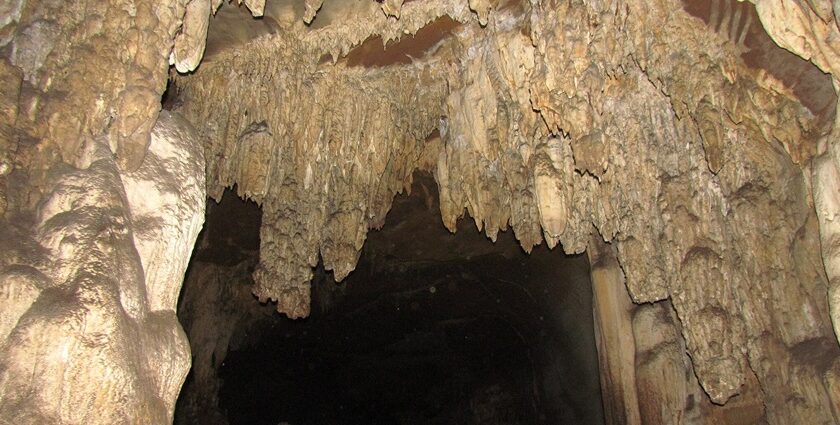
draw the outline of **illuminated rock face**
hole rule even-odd
[[[175,314],[176,302],[191,251],[204,219],[203,155],[191,124],[164,110],[153,129],[150,147],[139,169],[121,174],[105,143],[96,142],[86,147],[80,168],[60,164],[50,169],[44,196],[33,215],[14,215],[4,223],[2,269],[0,288],[6,308],[0,314],[3,358],[0,362],[0,408],[7,423],[159,423],[171,421],[175,400],[190,365],[189,345]]]
[[[369,228],[381,226],[394,194],[408,187],[415,168],[432,172],[439,186],[442,222],[452,230],[465,208],[491,239],[510,226],[526,252],[543,241],[570,253],[595,252],[595,242],[609,241],[610,279],[628,293],[603,292],[604,300],[632,302],[602,309],[602,370],[609,369],[616,407],[614,421],[656,423],[649,393],[661,394],[674,409],[704,406],[695,418],[726,417],[736,404],[771,423],[835,423],[840,409],[840,352],[831,322],[840,327],[840,252],[838,241],[840,146],[831,85],[809,77],[792,81],[759,66],[789,69],[792,64],[755,59],[758,32],[827,73],[835,86],[840,66],[836,9],[830,2],[761,1],[756,7],[719,1],[691,13],[696,2],[436,1],[244,1],[248,15],[264,15],[261,26],[221,12],[236,6],[208,0],[151,3],[29,0],[0,5],[0,146],[1,278],[0,419],[10,422],[166,423],[189,361],[184,338],[172,312],[203,211],[204,191],[216,199],[227,185],[263,205],[260,255],[253,293],[292,318],[309,314],[309,281],[318,258],[341,279],[354,269]],[[181,72],[170,89],[178,110],[196,129],[159,110],[169,63]],[[692,404],[665,390],[681,372]],[[656,364],[670,364],[669,375],[656,376]],[[632,338],[614,334],[612,326],[632,331]]]

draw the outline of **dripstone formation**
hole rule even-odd
[[[201,224],[206,196],[218,200],[227,186],[262,206],[259,259],[251,292],[293,319],[309,315],[311,270],[320,260],[340,281],[354,269],[369,229],[381,227],[395,194],[410,189],[414,170],[430,171],[438,184],[442,223],[452,231],[466,210],[491,241],[510,228],[526,252],[538,244],[590,256],[605,409],[609,423],[839,423],[840,415],[840,133],[835,111],[840,70],[840,6],[828,1],[763,0],[754,4],[729,1],[385,0],[250,0],[222,4],[221,0],[173,0],[156,3],[18,0],[0,6],[0,207],[0,300],[0,423],[158,423],[171,421],[175,399],[190,362],[186,338],[173,313],[188,259]]]

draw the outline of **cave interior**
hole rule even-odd
[[[840,2],[827,0],[162,0],[158,2],[9,0],[0,5],[0,424],[379,424],[840,425],[840,118],[837,114],[840,67]]]
[[[226,191],[220,202],[208,200],[207,219],[187,274],[177,315],[193,342],[194,371],[188,377],[176,408],[176,423],[289,424],[505,424],[604,423],[593,322],[588,260],[585,255],[565,255],[562,250],[539,247],[527,255],[509,232],[501,233],[494,243],[478,230],[469,215],[459,221],[457,233],[450,233],[439,220],[436,181],[426,173],[416,173],[410,192],[397,196],[382,228],[369,233],[355,271],[340,283],[319,264],[313,280],[312,313],[308,318],[292,320],[274,310],[272,303],[261,304],[248,290],[253,283],[250,275],[258,261],[260,212],[258,204],[237,198],[233,191]],[[207,303],[206,292],[228,294]],[[196,379],[196,373],[207,373],[204,379]],[[210,357],[196,351],[210,349]],[[210,267],[215,275],[201,272]]]

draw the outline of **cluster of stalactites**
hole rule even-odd
[[[368,229],[382,224],[394,194],[410,185],[412,172],[428,150],[427,136],[433,133],[439,122],[438,110],[445,88],[436,67],[406,67],[396,71],[367,72],[363,69],[318,68],[292,58],[301,52],[288,43],[289,62],[278,62],[274,49],[291,39],[267,40],[222,66],[208,67],[203,73],[181,81],[181,91],[188,99],[214,98],[212,105],[189,101],[184,111],[193,121],[210,123],[206,127],[209,195],[219,197],[224,187],[236,184],[239,193],[262,204],[261,260],[255,275],[254,293],[262,300],[278,301],[278,309],[291,317],[306,317],[309,312],[309,283],[319,256],[340,280],[354,268]],[[238,74],[231,80],[231,68]]]
[[[183,73],[194,71],[203,58],[206,45],[208,27],[213,14],[222,6],[224,0],[189,0],[186,4],[186,10],[178,33],[175,38],[174,45],[169,58],[169,64],[174,65],[177,71]],[[255,18],[263,16],[265,5],[265,0],[237,0],[238,4],[244,4]]]
[[[489,0],[471,0],[464,2],[431,1],[413,5],[407,8],[408,13],[402,14],[404,0],[388,0],[379,2],[381,13],[364,15],[364,11],[370,11],[376,3],[371,0],[369,3],[347,3],[336,7],[349,10],[348,16],[339,16],[338,20],[347,20],[340,25],[332,25],[323,32],[338,30],[343,34],[335,34],[331,37],[319,35],[321,41],[331,40],[332,48],[328,50],[335,59],[347,54],[348,49],[362,41],[358,36],[367,37],[375,33],[383,35],[383,42],[398,39],[405,35],[412,35],[432,19],[446,14],[456,19],[464,21],[470,19],[470,10],[482,25],[486,25],[493,6]],[[223,0],[189,0],[169,58],[169,64],[174,66],[179,73],[193,72],[198,66],[204,55],[210,21],[219,8],[223,5]],[[301,18],[307,25],[312,24],[324,4],[324,0],[303,0],[303,14]],[[262,17],[266,8],[265,0],[236,0],[238,5],[244,4],[254,17]],[[361,10],[364,21],[354,22],[360,15],[354,9]]]
[[[787,390],[774,392],[773,416],[825,420],[830,402],[818,394],[805,397],[810,413],[791,408],[785,400],[819,372],[811,369],[794,374],[795,364],[777,365],[778,351],[831,335],[821,291],[826,278],[819,269],[801,265],[819,263],[814,215],[809,206],[807,181],[793,159],[802,164],[812,117],[799,103],[756,82],[755,74],[740,62],[738,43],[717,36],[672,0],[653,5],[606,1],[595,4],[546,1],[489,14],[477,25],[467,25],[436,55],[418,62],[373,69],[347,68],[343,62],[298,64],[307,56],[319,57],[316,32],[306,36],[305,51],[284,55],[278,53],[296,44],[294,39],[266,41],[181,81],[188,117],[207,124],[210,193],[236,182],[240,192],[264,204],[261,263],[255,275],[257,296],[278,301],[278,310],[296,318],[308,314],[311,270],[320,257],[339,279],[353,269],[368,228],[380,225],[394,195],[407,186],[414,168],[432,169],[439,186],[443,224],[452,230],[466,209],[490,239],[511,226],[526,252],[544,240],[569,252],[583,252],[593,232],[614,243],[633,299],[638,303],[672,299],[700,383],[715,403],[723,403],[738,392],[749,374],[756,373],[760,382],[796,382]],[[417,3],[406,3],[397,12],[405,20]],[[436,129],[441,141],[427,141],[426,136]],[[324,52],[331,52],[336,44],[326,38]]]

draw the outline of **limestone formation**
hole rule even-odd
[[[788,382],[766,415],[779,421],[806,416],[817,422],[830,421],[830,396],[797,388],[805,382],[821,382],[821,366],[797,364],[795,349],[830,340],[824,274],[821,269],[808,182],[800,166],[809,163],[821,122],[775,79],[762,77],[740,59],[740,43],[718,36],[674,2],[658,2],[656,6],[535,2],[529,6],[503,6],[489,16],[486,28],[469,24],[470,15],[449,16],[467,24],[432,49],[408,62],[361,70],[350,66],[355,52],[334,64],[315,62],[325,54],[337,57],[328,42],[317,41],[341,30],[321,29],[253,40],[251,50],[235,53],[199,74],[178,79],[186,114],[195,122],[227,123],[205,130],[211,164],[207,171],[212,194],[237,182],[240,193],[264,204],[262,259],[254,293],[278,301],[278,309],[294,317],[307,314],[308,281],[319,254],[339,278],[352,269],[367,228],[376,226],[394,192],[407,185],[408,170],[424,166],[418,158],[437,158],[432,168],[439,183],[443,221],[450,229],[466,209],[491,239],[510,225],[526,250],[544,240],[571,253],[585,250],[592,228],[614,243],[634,302],[672,301],[700,383],[713,402],[721,404],[740,392],[753,372],[763,382]],[[435,20],[449,12],[446,6],[403,4],[401,20],[422,13]],[[315,112],[297,112],[309,105],[289,86],[304,87],[309,96],[332,99]],[[370,145],[370,140],[390,141],[409,136],[400,149]],[[805,399],[803,410],[785,404],[787,390]],[[438,130],[443,144],[423,143],[432,130]],[[233,81],[228,77],[230,69],[247,71]],[[388,115],[366,122],[374,109]],[[249,144],[259,125],[268,129]],[[825,355],[835,359],[837,350],[829,345]],[[211,98],[229,107],[200,102]],[[385,32],[374,25],[369,37]],[[271,195],[285,187],[293,190],[283,195]],[[402,40],[388,48],[400,52]],[[291,45],[304,47],[290,56]],[[395,76],[402,84],[385,83]],[[780,305],[800,305],[792,311]],[[321,130],[298,130],[303,125]]]
[[[173,315],[180,281],[202,218],[204,191],[217,200],[226,186],[262,205],[261,246],[253,293],[292,318],[309,314],[309,282],[319,257],[339,281],[354,269],[369,229],[381,226],[395,193],[408,189],[415,169],[432,171],[439,186],[441,220],[450,231],[466,210],[490,240],[510,227],[526,252],[544,241],[569,253],[610,251],[610,280],[626,286],[603,291],[604,302],[631,304],[595,306],[601,327],[618,326],[633,336],[602,329],[602,350],[602,362],[613,367],[602,381],[620,402],[610,409],[616,423],[666,422],[653,400],[680,410],[683,420],[702,422],[729,408],[773,424],[840,422],[840,229],[840,131],[835,112],[840,56],[837,2],[773,0],[737,5],[729,2],[504,0],[354,1],[261,1],[175,0],[154,3],[26,0],[0,4],[0,245],[0,332],[0,421],[15,423],[159,423],[171,420],[174,399],[189,363],[184,337]],[[216,10],[241,4],[266,22],[260,36],[222,45],[206,45]],[[768,37],[800,59],[811,72],[790,76],[791,63],[770,61],[755,38]],[[197,134],[173,114],[159,112],[170,65],[174,65],[169,95]],[[832,86],[813,76],[814,67],[830,75]],[[651,399],[630,392],[650,387]]]
[[[261,308],[260,304],[254,302],[246,282],[240,281],[243,276],[247,277],[246,267],[252,266],[249,260],[236,265],[227,267],[205,262],[195,263],[195,267],[188,276],[180,310],[193,352],[191,379],[185,386],[186,396],[180,399],[176,414],[183,419],[182,423],[189,423],[190,419],[202,423],[224,423],[224,413],[218,405],[219,391],[221,384],[218,374],[218,370],[225,359],[234,333],[237,329],[247,329],[249,320],[253,321],[255,317],[270,317],[271,308]]]
[[[221,0],[205,0],[189,0],[186,5],[186,10],[181,27],[174,41],[174,47],[171,53],[169,61],[170,65],[174,65],[178,72],[186,73],[196,69],[204,55],[211,15],[215,13],[221,5]],[[244,3],[255,17],[263,16],[265,4],[265,0],[245,0]]]
[[[170,57],[170,64],[174,65],[179,72],[186,72],[193,71],[198,65],[204,54],[207,32],[211,10],[211,5],[210,0],[191,0],[187,5],[183,23],[180,32],[176,37],[173,51]]]
[[[0,291],[4,304],[0,318],[2,338],[0,368],[0,410],[3,423],[163,423],[172,421],[175,400],[189,368],[189,344],[175,316],[175,304],[189,256],[204,217],[203,159],[191,126],[175,116],[164,112],[154,128],[150,149],[138,171],[121,176],[105,141],[99,140],[84,149],[80,168],[60,164],[50,170],[46,194],[33,216],[15,215],[2,223],[2,262],[0,266]]]
[[[21,101],[23,115],[20,126],[32,125],[32,136],[50,146],[49,155],[57,148],[64,162],[77,164],[80,149],[101,134],[107,134],[111,149],[124,169],[136,169],[140,164],[150,141],[150,132],[160,110],[159,99],[165,88],[167,62],[185,6],[183,0],[160,4],[128,4],[88,1],[70,3],[38,1],[26,1],[18,21],[12,21],[14,35],[5,46],[7,60],[22,70],[25,82],[33,87]],[[54,159],[47,157],[38,161],[48,164]]]
[[[399,19],[400,15],[400,11],[404,0],[384,0],[381,7],[383,11],[387,16],[391,16],[395,18]]]
[[[145,276],[145,285],[149,295],[151,311],[162,310],[175,311],[180,285],[195,242],[204,220],[204,202],[206,197],[203,172],[204,166],[203,150],[195,137],[193,127],[178,115],[162,111],[157,124],[153,130],[151,143],[143,164],[140,169],[125,174],[123,178],[127,199],[131,212],[135,245],[141,260]]]

